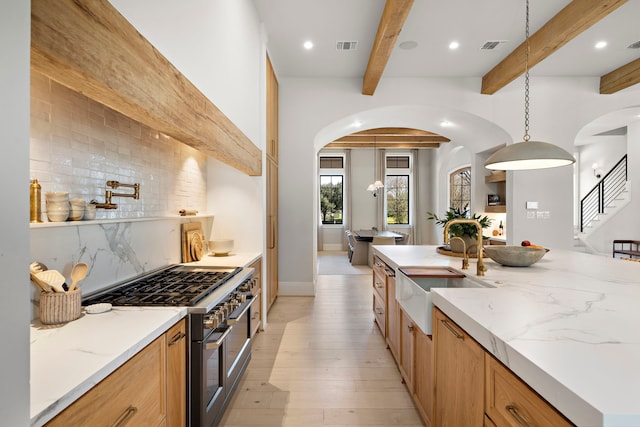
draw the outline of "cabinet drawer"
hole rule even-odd
[[[378,294],[374,292],[373,299],[373,309],[375,320],[384,338],[386,335],[386,317],[385,302],[379,298]]]
[[[534,391],[491,355],[485,354],[485,368],[486,382],[485,411],[497,427],[551,426],[558,427],[571,426],[573,425]]]
[[[162,335],[76,401],[48,423],[47,426],[76,426],[87,425],[94,426],[159,426],[164,422],[166,413],[166,368],[165,355],[166,337]]]
[[[385,274],[380,274],[374,271],[373,278],[373,284],[374,294],[377,294],[378,298],[382,300],[384,305],[386,302],[387,295],[386,278]]]

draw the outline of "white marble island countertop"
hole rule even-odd
[[[552,249],[541,261],[527,268],[504,267],[490,260],[484,260],[488,270],[481,279],[496,288],[432,289],[433,304],[437,306],[577,426],[612,426],[639,427],[640,421],[640,263],[626,261],[582,253]],[[411,266],[451,266],[459,271],[462,259],[438,254],[435,246],[377,246],[375,250],[381,258],[394,267]],[[469,270],[460,270],[471,277],[476,275],[476,263],[472,258]]]
[[[84,314],[78,319],[62,325],[43,325],[36,321],[31,324],[30,351],[30,414],[32,426],[41,426],[51,419],[167,330],[171,326],[186,315],[186,309],[173,307],[114,307],[111,311],[98,314]]]

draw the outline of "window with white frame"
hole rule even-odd
[[[385,193],[386,197],[385,201],[386,219],[386,223],[390,225],[406,225],[410,224],[410,205],[411,201],[410,192],[410,185],[412,178],[412,168],[411,155],[407,154],[387,154],[385,160]]]
[[[344,183],[344,156],[336,155],[331,156],[320,156],[319,180],[320,186],[319,190],[320,200],[320,217],[323,224],[343,224],[343,205]]]

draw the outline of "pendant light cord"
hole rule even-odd
[[[526,42],[525,70],[525,94],[524,98],[525,104],[524,129],[525,131],[523,139],[526,143],[530,139],[529,132],[529,68],[528,66],[530,50],[529,37],[529,0],[526,0],[526,26],[525,30]]]

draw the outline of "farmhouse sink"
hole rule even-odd
[[[493,287],[480,281],[471,279],[456,271],[445,267],[404,267],[398,269],[396,276],[396,299],[403,309],[427,336],[432,334],[432,312],[431,289],[436,288],[472,288]]]

